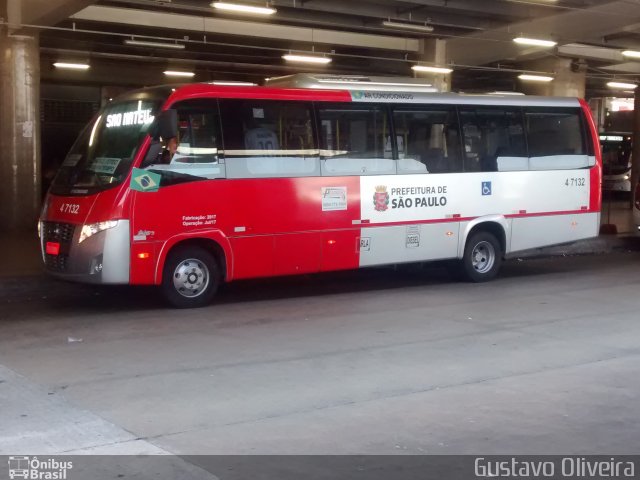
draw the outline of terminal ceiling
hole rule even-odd
[[[616,78],[637,82],[640,77],[640,59],[633,61],[622,56],[622,50],[640,50],[640,0],[275,0],[268,3],[278,12],[268,17],[222,13],[210,7],[211,0],[8,0],[9,22],[24,29],[35,26],[40,36],[43,80],[136,86],[167,82],[162,72],[168,69],[195,70],[197,80],[244,80],[259,83],[268,77],[300,72],[317,72],[385,76],[412,76],[411,66],[417,62],[429,63],[433,40],[446,40],[446,63],[453,66],[453,89],[470,91],[504,89],[517,90],[517,70],[532,70],[533,61],[548,57],[565,57],[573,60],[572,68],[587,69],[588,95],[604,95],[606,79]],[[308,52],[330,56],[333,62],[323,67],[287,63],[281,57],[289,51]],[[556,48],[521,47],[511,40],[518,36],[551,39],[559,43]],[[92,68],[85,72],[58,71],[51,64],[60,60],[89,62]],[[127,45],[126,39],[134,39],[183,44],[185,48],[180,50]],[[384,20],[433,27],[431,32],[408,30],[383,26]],[[244,0],[245,4],[262,5],[266,3]]]

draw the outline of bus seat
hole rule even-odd
[[[447,170],[444,158],[444,150],[440,148],[428,148],[423,158],[423,159],[428,171],[434,173],[443,172]]]

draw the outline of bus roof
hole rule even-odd
[[[121,98],[131,98],[146,94],[168,98],[168,105],[181,100],[201,98],[239,98],[273,100],[289,100],[329,102],[420,104],[444,105],[448,104],[463,105],[557,107],[580,107],[579,98],[567,97],[550,97],[519,95],[443,93],[345,90],[327,90],[312,88],[280,88],[253,86],[223,86],[204,83],[198,83],[172,87],[167,86],[148,88],[126,94]]]

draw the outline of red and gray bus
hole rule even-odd
[[[64,279],[103,284],[159,285],[172,306],[197,307],[211,302],[221,281],[341,270],[380,265],[452,259],[471,282],[492,280],[505,257],[523,250],[589,238],[598,234],[601,200],[602,165],[598,137],[587,105],[580,99],[518,96],[444,94],[404,91],[367,91],[351,85],[349,90],[194,85],[150,88],[127,94],[106,105],[82,133],[64,161],[48,193],[39,224],[43,257],[47,272]]]

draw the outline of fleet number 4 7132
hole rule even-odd
[[[78,204],[73,204],[65,203],[60,206],[60,212],[63,213],[67,213],[77,215],[81,206]]]
[[[567,178],[565,182],[565,186],[572,187],[580,187],[585,186],[585,179],[583,178]]]

